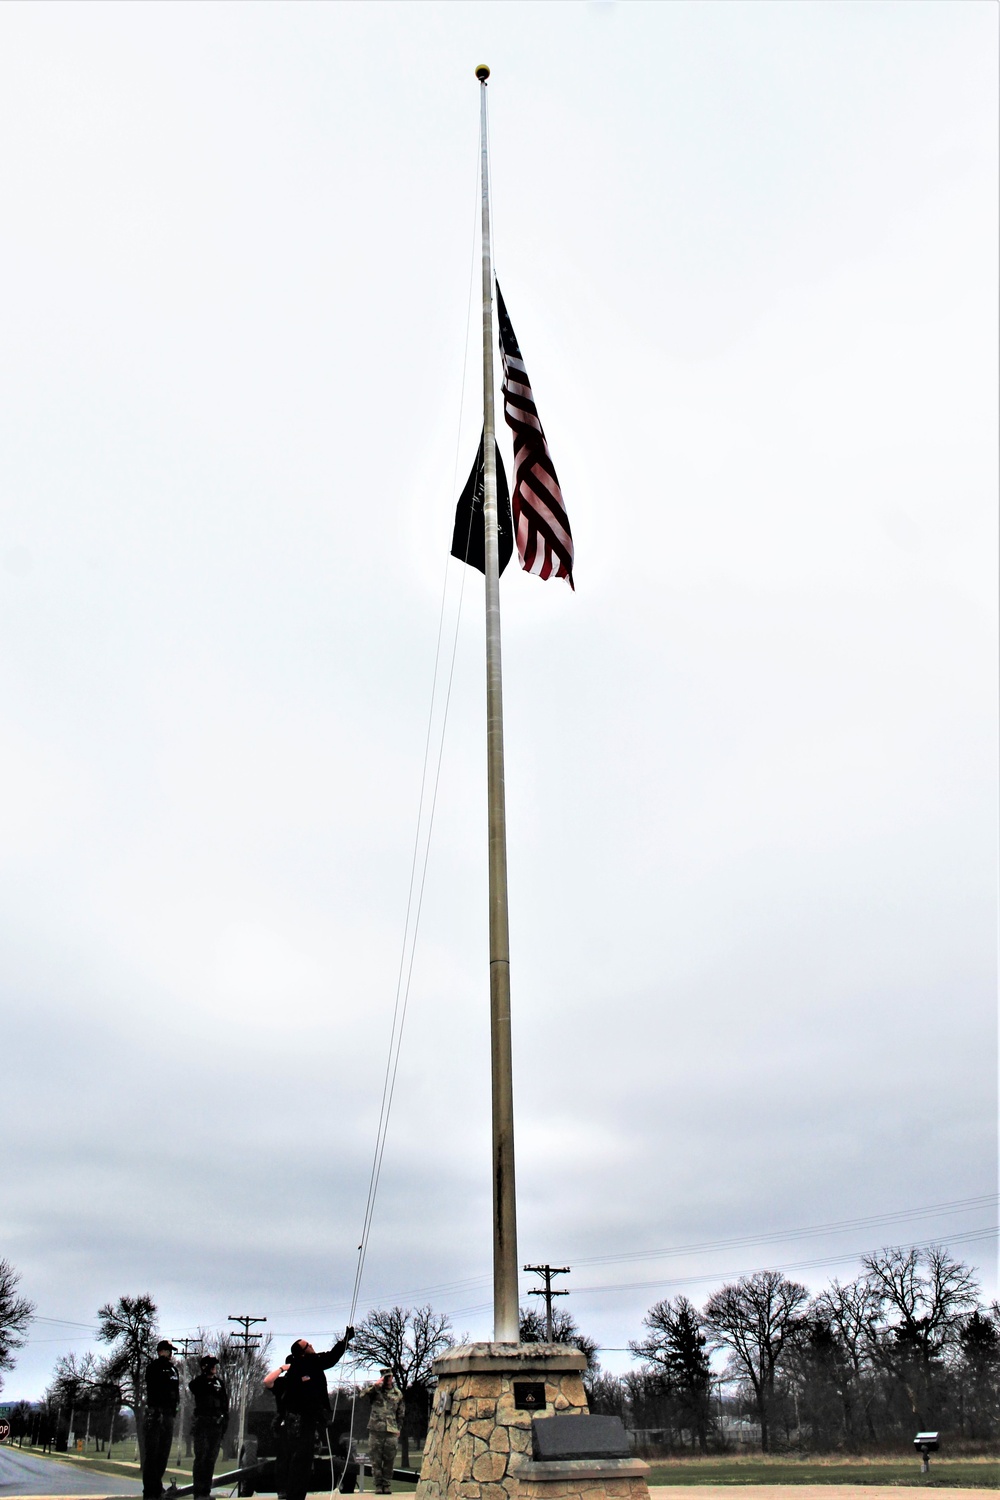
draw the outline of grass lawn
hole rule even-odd
[[[704,1486],[836,1484],[1000,1489],[1000,1458],[931,1458],[930,1474],[921,1477],[918,1457],[870,1458],[763,1456],[743,1456],[650,1460],[649,1485]],[[52,1454],[54,1459],[94,1471],[129,1478],[138,1478],[138,1466],[134,1458],[134,1440],[116,1446],[110,1462],[106,1455]],[[180,1485],[190,1482],[190,1458],[183,1468],[169,1466],[164,1479],[175,1478]],[[225,1472],[234,1467],[234,1461],[220,1459],[216,1472]],[[395,1481],[392,1489],[412,1493],[414,1485]],[[420,1452],[411,1452],[412,1467],[419,1468]]]
[[[649,1485],[867,1484],[922,1487],[1000,1488],[1000,1459],[931,1457],[930,1474],[921,1476],[918,1456],[910,1458],[804,1458],[754,1456],[726,1458],[718,1457],[664,1460],[650,1460]]]

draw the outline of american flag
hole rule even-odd
[[[528,376],[500,289],[496,283],[500,339],[504,370],[503,389],[505,418],[514,436],[514,482],[512,505],[516,541],[522,568],[543,578],[565,577],[573,588],[573,541],[560,487],[536,409]]]

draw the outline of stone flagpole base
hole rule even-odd
[[[501,1344],[485,1342],[456,1347],[434,1361],[433,1370],[438,1380],[415,1500],[615,1500],[649,1500],[647,1481],[648,1465],[635,1458],[576,1459],[542,1463],[532,1460],[532,1416],[587,1415],[588,1407],[581,1375],[587,1364],[584,1355],[567,1344]]]

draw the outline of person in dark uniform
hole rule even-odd
[[[317,1432],[325,1429],[331,1414],[325,1371],[340,1361],[355,1331],[348,1326],[343,1339],[328,1351],[319,1354],[308,1341],[301,1339],[292,1345],[287,1364],[268,1374],[264,1381],[265,1387],[273,1391],[276,1384],[281,1383],[279,1408],[282,1412],[287,1461],[286,1500],[304,1500],[309,1488]]]
[[[173,1346],[168,1340],[162,1340],[157,1346],[157,1358],[148,1362],[145,1373],[146,1405],[143,1424],[144,1448],[142,1475],[144,1500],[159,1500],[163,1493],[163,1477],[168,1460],[180,1394],[179,1371],[173,1360]]]
[[[194,1457],[192,1477],[194,1497],[198,1500],[207,1500],[211,1494],[215,1465],[229,1418],[229,1403],[227,1389],[218,1372],[220,1364],[215,1356],[207,1355],[201,1357],[201,1373],[188,1383],[195,1402],[193,1425]]]
[[[263,1382],[265,1389],[270,1390],[275,1402],[276,1413],[273,1424],[273,1432],[275,1444],[275,1483],[277,1500],[286,1500],[287,1491],[288,1447],[284,1408],[285,1382],[284,1378],[289,1368],[287,1361],[266,1375]]]

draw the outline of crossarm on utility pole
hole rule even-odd
[[[539,1275],[543,1278],[545,1288],[538,1288],[530,1290],[529,1295],[539,1295],[544,1296],[546,1304],[546,1329],[548,1342],[553,1342],[552,1299],[557,1296],[569,1295],[567,1290],[555,1290],[552,1286],[552,1278],[557,1275],[570,1274],[571,1267],[554,1267],[546,1265],[525,1265],[523,1269]]]
[[[259,1347],[261,1336],[249,1332],[251,1325],[267,1322],[267,1318],[248,1315],[229,1315],[228,1321],[232,1321],[241,1325],[242,1329],[241,1339],[243,1347],[244,1362],[243,1377],[241,1381],[237,1460],[241,1463],[245,1437],[247,1391],[249,1380],[250,1350]]]

